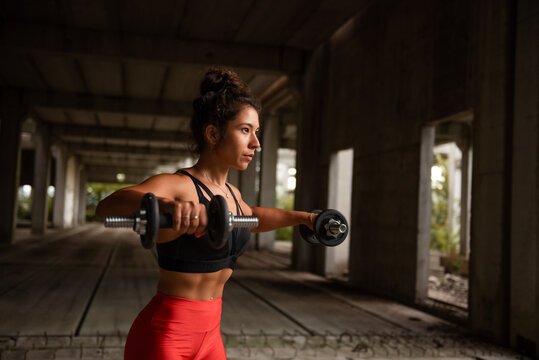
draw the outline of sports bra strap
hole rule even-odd
[[[236,204],[237,208],[236,214],[238,214],[239,215],[241,211],[241,216],[245,215],[244,214],[234,193],[231,188],[228,184],[225,184],[229,190],[229,191],[232,195]]]
[[[214,196],[207,186],[200,181],[189,173],[186,171],[181,169],[176,172],[176,173],[180,173],[189,176],[192,180],[195,186],[197,193],[199,197],[199,202],[204,204],[208,206],[209,202],[206,197],[202,194],[201,188],[207,193],[210,198],[213,198]]]
[[[189,176],[192,180],[194,184],[198,194],[199,198],[199,202],[205,204],[206,206],[210,204],[206,197],[202,194],[201,188],[207,193],[210,198],[212,198],[215,196],[213,194],[206,185],[192,175],[186,171],[181,169],[175,173],[180,173]],[[236,212],[239,216],[240,212],[242,216],[244,215],[243,211],[234,193],[229,185],[225,183],[226,186],[229,190],[233,197],[237,207]]]

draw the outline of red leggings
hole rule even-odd
[[[124,359],[129,360],[175,360],[184,359],[201,360],[205,359],[218,360],[227,359],[220,331],[220,323],[222,303],[221,298],[209,301],[197,301],[166,295],[158,292],[150,302],[136,318],[129,332],[125,348]]]

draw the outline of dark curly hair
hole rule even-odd
[[[194,112],[191,121],[191,130],[194,142],[192,152],[196,155],[200,155],[205,148],[206,144],[204,132],[208,125],[214,125],[219,130],[221,142],[226,133],[228,122],[234,119],[244,107],[250,106],[260,113],[260,106],[256,98],[252,95],[249,87],[239,78],[238,74],[231,69],[220,67],[212,67],[206,73],[200,85],[200,97],[193,101]]]

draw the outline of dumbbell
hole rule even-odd
[[[299,230],[303,239],[309,243],[314,244],[318,244],[320,243],[326,246],[336,246],[342,243],[348,234],[349,227],[346,219],[338,210],[329,209],[324,211],[318,210],[312,210],[311,213],[318,214],[313,225],[313,230],[309,229],[306,225],[300,225]]]
[[[142,246],[147,249],[151,249],[155,245],[158,234],[159,228],[172,228],[172,216],[169,214],[160,214],[157,199],[155,195],[151,193],[146,193],[142,199],[140,209],[130,216],[109,216],[104,218],[104,226],[108,228],[130,228],[140,235]],[[208,212],[208,222],[207,233],[211,246],[218,249],[223,247],[226,244],[230,231],[235,228],[252,228],[258,226],[258,218],[253,216],[235,216],[229,211],[227,202],[224,197],[220,195],[215,195],[209,203]]]

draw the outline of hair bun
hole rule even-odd
[[[211,67],[207,72],[200,86],[200,95],[203,96],[210,92],[218,92],[227,89],[238,88],[242,89],[242,82],[237,74],[229,69],[220,67]]]

